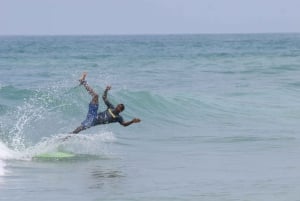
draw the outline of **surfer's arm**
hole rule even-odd
[[[125,127],[130,125],[134,123],[139,123],[141,120],[138,118],[133,118],[135,119],[130,120],[132,121],[124,122],[119,123]]]
[[[108,92],[111,88],[111,86],[107,86],[104,92],[102,97],[104,102],[108,108],[113,108],[113,106],[109,101],[107,98],[107,94]]]

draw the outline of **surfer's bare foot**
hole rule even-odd
[[[83,73],[80,79],[79,80],[80,83],[82,84],[84,82],[87,75],[87,72],[83,72]]]

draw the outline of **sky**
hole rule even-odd
[[[271,33],[300,32],[300,0],[0,0],[0,35],[82,35],[133,34],[187,34],[210,33]]]

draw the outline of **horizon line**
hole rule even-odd
[[[252,35],[259,34],[300,34],[300,32],[204,32],[200,33],[109,33],[89,34],[88,33],[82,34],[56,34],[0,34],[0,36],[161,36],[180,35],[241,35],[254,34]]]

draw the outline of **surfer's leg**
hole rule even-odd
[[[90,87],[85,79],[86,75],[85,72],[82,77],[79,81],[80,81],[80,85],[81,83],[86,89],[92,97],[92,103],[94,104],[98,104],[99,100],[98,102],[98,97],[99,97],[97,93]]]
[[[82,126],[77,127],[71,134],[76,134],[80,132],[82,132],[80,131],[87,129],[85,127],[81,125]]]

